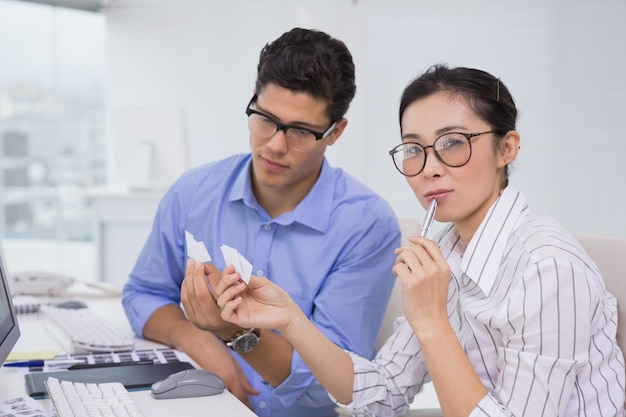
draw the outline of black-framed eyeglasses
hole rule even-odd
[[[442,135],[437,138],[432,145],[426,146],[413,142],[405,142],[394,147],[389,153],[393,160],[396,169],[402,174],[409,177],[418,175],[425,167],[427,156],[426,149],[432,148],[437,159],[449,167],[460,167],[468,163],[471,157],[472,153],[471,139],[484,134],[493,133],[493,131],[486,131],[475,133],[449,132]]]
[[[284,133],[289,149],[298,150],[305,150],[307,146],[328,136],[334,129],[337,121],[333,121],[325,131],[321,132],[298,125],[284,124],[267,114],[251,108],[251,106],[257,99],[256,93],[250,101],[246,109],[246,113],[248,117],[248,126],[252,135],[259,139],[266,140],[272,138],[281,129]]]

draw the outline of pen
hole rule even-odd
[[[8,362],[3,365],[5,367],[29,367],[40,366],[44,366],[45,363],[44,360],[31,360],[27,361],[24,361]]]
[[[432,199],[427,211],[426,215],[424,219],[420,234],[421,237],[425,237],[429,230],[433,221],[437,206],[437,201],[436,199]]]
[[[41,367],[45,365],[49,367],[53,367],[66,368],[79,364],[84,363],[84,360],[74,359],[69,359],[65,360],[52,360],[48,361],[40,360],[32,360],[24,361],[8,362],[3,365],[6,367]]]

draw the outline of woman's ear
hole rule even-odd
[[[503,165],[504,166],[509,164],[515,160],[518,154],[520,146],[520,137],[519,132],[515,130],[512,130],[507,132],[503,139],[499,143],[500,147],[500,151]]]

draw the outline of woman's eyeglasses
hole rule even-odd
[[[450,167],[460,167],[466,164],[471,157],[472,153],[471,139],[481,135],[494,132],[492,131],[472,133],[451,132],[446,133],[438,137],[432,145],[426,146],[413,142],[405,142],[396,146],[389,152],[396,168],[400,173],[406,176],[415,176],[422,172],[425,166],[427,156],[426,149],[432,148],[436,157],[444,164]]]

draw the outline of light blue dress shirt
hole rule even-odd
[[[363,357],[372,358],[375,352],[375,342],[394,280],[391,270],[395,260],[394,249],[400,245],[400,233],[396,216],[387,202],[340,169],[331,167],[325,159],[320,177],[309,193],[294,210],[272,219],[257,202],[252,192],[250,175],[251,159],[250,154],[235,156],[190,170],[169,189],[159,205],[152,230],[123,291],[123,305],[134,331],[141,336],[146,322],[155,310],[165,305],[180,303],[180,286],[184,278],[187,255],[185,231],[189,231],[196,240],[204,243],[215,265],[222,270],[226,267],[219,247],[224,244],[236,249],[253,264],[253,274],[265,276],[287,291],[322,332],[336,344]],[[258,416],[333,416],[334,405],[325,390],[315,379],[298,354],[294,350],[290,376],[279,386],[271,387],[244,361],[234,353],[254,387],[261,391],[261,395],[249,397]]]

